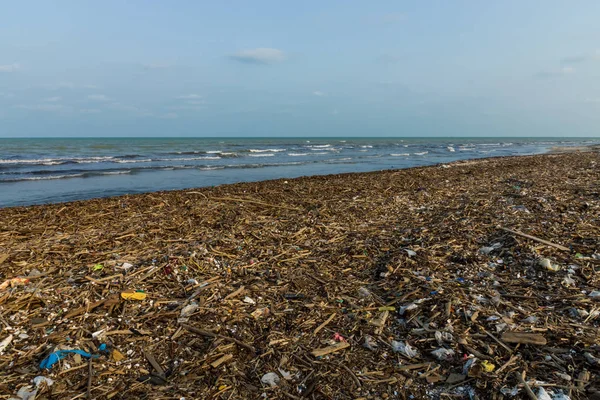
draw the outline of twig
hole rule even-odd
[[[343,364],[337,364],[341,367],[347,371],[353,379],[359,388],[362,386],[360,381],[353,371],[345,365]]]
[[[93,370],[92,363],[93,357],[89,357],[88,368],[88,379],[86,397],[87,399],[91,399],[92,378],[93,374]]]
[[[519,231],[508,229],[509,228],[500,227],[500,229],[504,230],[504,231],[524,237],[556,248],[560,250],[570,252],[570,249],[561,245],[553,243],[549,241],[530,235],[523,233]]]
[[[526,392],[530,398],[532,400],[538,400],[538,398],[533,392],[530,387],[524,379],[521,372],[515,372],[517,378],[522,385],[523,383]]]
[[[326,320],[320,325],[315,329],[313,334],[317,334],[318,332],[332,321],[336,314],[335,312],[329,316],[327,320]]]
[[[253,353],[257,353],[256,352],[255,348],[232,337],[221,335],[213,332],[202,330],[187,324],[180,324],[183,328],[189,331],[200,335],[209,337],[218,338],[235,343],[240,346],[245,348]]]

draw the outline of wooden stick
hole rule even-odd
[[[152,366],[163,379],[165,376],[165,372],[164,370],[156,360],[151,353],[147,352],[143,349],[143,353],[146,358]]]
[[[526,392],[530,398],[532,400],[538,400],[538,398],[533,392],[530,387],[524,379],[521,372],[515,372],[517,378],[522,385],[523,383]]]
[[[509,229],[507,228],[501,227],[499,228],[507,232],[527,238],[547,245],[553,247],[554,247],[560,250],[570,252],[570,249],[561,245],[553,243],[543,239],[514,230]]]
[[[256,353],[256,350],[251,346],[236,339],[231,337],[218,334],[213,332],[202,330],[187,324],[180,324],[183,328],[189,331],[200,335],[209,337],[218,338],[235,343],[238,345],[247,349],[253,353]]]
[[[92,382],[93,370],[92,363],[93,357],[89,357],[88,368],[88,380],[87,387],[86,398],[91,399],[91,392]]]
[[[325,321],[315,329],[314,334],[316,334],[323,328],[332,321],[336,314],[335,312],[331,314],[326,321]]]

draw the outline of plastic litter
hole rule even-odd
[[[443,361],[446,360],[451,360],[455,354],[454,350],[450,349],[440,348],[435,350],[434,350],[430,353],[433,355],[439,360]]]
[[[60,360],[64,358],[69,354],[78,354],[81,356],[88,358],[92,357],[94,358],[98,357],[91,354],[81,350],[75,349],[73,350],[59,350],[51,353],[45,358],[40,362],[39,367],[42,369],[49,369]]]
[[[246,296],[243,301],[248,304],[252,304],[252,305],[256,304],[256,301],[251,298],[247,296]]]
[[[549,271],[556,272],[560,270],[561,270],[561,266],[557,264],[552,262],[550,259],[546,258],[541,258],[543,259],[538,260],[538,265]]]
[[[484,371],[489,373],[494,371],[496,367],[494,364],[486,360],[485,360],[481,362],[481,366],[482,366]]]
[[[279,384],[280,380],[280,378],[278,374],[274,372],[271,372],[264,374],[261,379],[262,384],[267,384],[271,386],[271,387],[275,387]]]
[[[378,349],[378,345],[374,338],[373,337],[369,335],[365,335],[364,339],[364,343],[363,346],[368,349],[372,351],[376,351]]]
[[[9,346],[13,339],[14,338],[12,334],[10,335],[0,342],[0,353],[4,352],[8,346]]]
[[[418,353],[416,349],[410,346],[410,344],[398,341],[392,341],[391,343],[393,351],[405,355],[408,359],[415,357]]]
[[[188,321],[190,316],[199,308],[199,306],[196,302],[192,302],[192,303],[182,308],[180,315],[178,319],[178,322],[186,322]]]
[[[141,291],[137,291],[129,290],[121,293],[121,297],[126,300],[145,300],[147,296],[146,292]]]
[[[9,286],[12,287],[24,285],[28,284],[31,281],[27,278],[21,278],[17,277],[15,278],[9,279],[4,282],[0,285],[0,290],[4,290],[8,288]]]
[[[418,254],[414,251],[409,249],[405,249],[405,250],[409,257],[413,257],[417,255]]]
[[[18,398],[15,400],[33,400],[36,398],[38,390],[40,389],[40,386],[44,385],[48,387],[53,385],[54,381],[52,379],[42,376],[36,376],[32,381],[33,385],[27,385],[20,388],[17,393]]]

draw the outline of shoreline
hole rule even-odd
[[[589,398],[598,391],[600,357],[597,298],[590,296],[600,283],[593,271],[600,267],[600,154],[596,150],[462,160],[440,165],[393,170],[301,177],[0,209],[0,284],[12,278],[26,278],[29,282],[14,281],[0,291],[0,312],[7,321],[0,332],[0,341],[13,336],[0,358],[0,381],[9,395],[38,375],[53,379],[50,393],[60,398],[86,393],[87,361],[70,355],[50,370],[39,371],[38,363],[61,346],[96,354],[92,387],[96,398],[170,397],[234,399],[259,398],[263,392],[270,398],[395,398],[438,399],[444,393],[466,399],[474,392],[483,399],[521,384],[513,375],[527,370],[526,380],[537,391],[535,380],[564,387],[564,379],[554,374],[563,362],[576,366],[571,379],[580,379],[587,370],[590,384],[576,393]],[[500,228],[521,232],[553,244],[549,245]]]
[[[89,201],[123,197],[140,196],[156,193],[183,192],[191,190],[197,190],[225,186],[231,186],[248,183],[260,183],[281,180],[290,180],[320,176],[339,175],[368,174],[389,171],[396,171],[435,167],[442,165],[446,165],[450,166],[463,163],[468,164],[487,160],[500,159],[505,159],[517,157],[526,157],[561,154],[575,153],[600,152],[600,145],[590,145],[588,146],[575,146],[577,147],[562,146],[552,147],[545,153],[530,155],[518,155],[500,156],[473,158],[458,160],[446,163],[442,163],[430,165],[415,166],[404,168],[396,168],[363,172],[345,172],[336,174],[314,175],[286,178],[278,178],[254,181],[245,181],[234,183],[226,183],[214,186],[208,186],[192,187],[184,189],[163,190],[151,191],[140,193],[113,195],[102,197],[95,197],[77,200],[52,202],[39,204],[35,204],[0,207],[0,211],[13,208],[41,207],[56,204],[61,204],[65,205]]]

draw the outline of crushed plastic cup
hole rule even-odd
[[[408,358],[414,358],[418,353],[416,349],[411,346],[410,345],[410,344],[399,341],[392,341],[391,343],[393,351],[404,355]]]
[[[546,258],[541,258],[543,259],[538,260],[538,265],[539,265],[545,269],[552,272],[556,272],[560,270],[561,266],[557,264],[552,262],[550,259]]]
[[[267,384],[271,386],[271,387],[275,387],[279,384],[280,380],[280,378],[278,374],[273,372],[269,372],[269,373],[264,374],[261,379],[262,384]]]
[[[439,349],[434,350],[430,353],[433,355],[439,360],[441,361],[446,360],[446,361],[452,359],[455,354],[454,350],[450,349],[443,348],[439,348]]]

